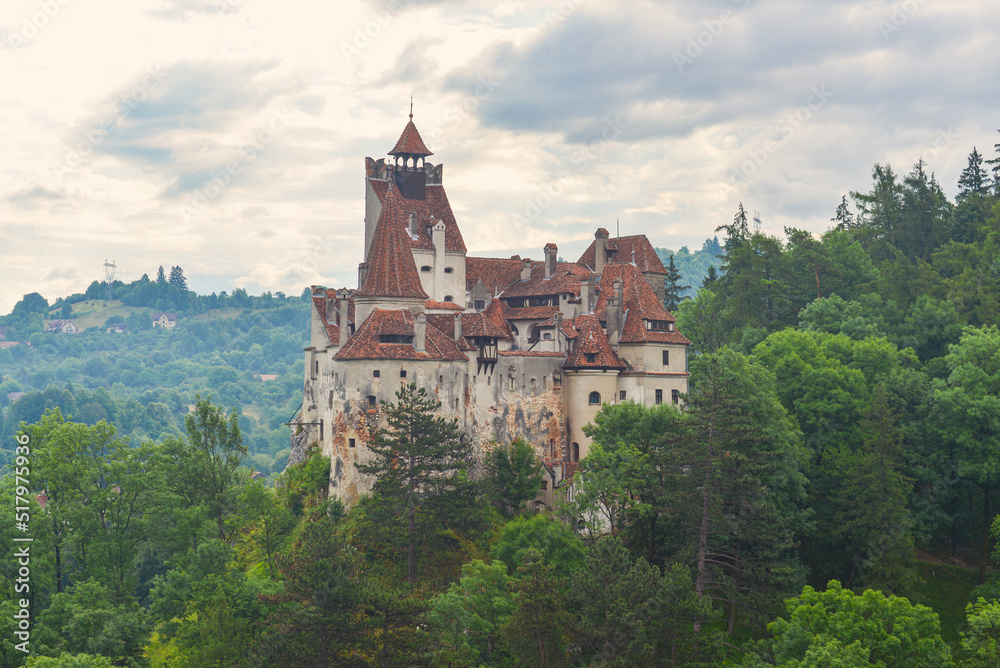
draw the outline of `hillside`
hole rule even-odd
[[[290,431],[284,424],[294,415],[301,399],[302,365],[301,353],[308,330],[308,307],[303,297],[250,297],[253,308],[229,306],[181,311],[175,329],[153,328],[149,307],[99,299],[59,300],[51,308],[29,294],[2,321],[8,342],[24,342],[0,350],[0,436],[4,445],[0,457],[5,463],[19,423],[36,421],[48,408],[59,407],[67,418],[93,424],[105,418],[135,443],[182,435],[184,427],[183,419],[198,395],[211,397],[217,403],[236,410],[254,468],[267,474],[282,470],[287,459]],[[46,333],[43,324],[68,317],[82,332],[78,334]],[[108,323],[126,322],[128,333],[107,333]],[[186,296],[194,305],[213,297]]]

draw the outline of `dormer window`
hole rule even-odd
[[[670,332],[674,331],[674,325],[672,322],[655,320],[646,320],[646,326],[647,330],[656,331],[663,331]]]
[[[585,353],[585,359],[587,363],[596,363],[597,359],[597,354],[595,353]]]
[[[380,335],[379,338],[380,343],[405,344],[412,344],[414,336],[410,335],[400,335],[392,334],[390,335]]]

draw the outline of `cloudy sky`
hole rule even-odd
[[[540,257],[545,242],[557,242],[561,255],[574,260],[601,226],[627,234],[646,233],[656,246],[696,248],[742,204],[760,212],[764,230],[778,235],[786,225],[824,232],[843,193],[868,189],[872,164],[887,161],[904,174],[922,157],[950,195],[973,146],[993,158],[1000,125],[1000,21],[993,2],[969,0],[699,0],[645,2],[629,0],[2,0],[0,24],[0,312],[6,313],[24,293],[37,290],[52,301],[102,278],[104,260],[114,260],[124,281],[179,264],[199,293],[243,288],[298,293],[309,284],[355,287],[363,240],[363,157],[383,157],[397,140],[414,97],[414,120],[443,170],[449,196],[472,255]]]

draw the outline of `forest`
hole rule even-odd
[[[286,468],[280,460],[298,400],[308,309],[302,297],[216,296],[214,305],[165,279],[131,305],[120,286],[122,307],[181,311],[176,330],[43,334],[41,319],[101,298],[104,285],[49,306],[28,295],[2,324],[27,343],[0,350],[4,394],[25,392],[3,409],[5,526],[8,536],[32,535],[29,592],[20,594],[19,543],[7,542],[1,560],[0,663],[6,666],[819,666],[1000,666],[1000,519],[1000,163],[972,151],[952,202],[922,161],[900,176],[890,165],[875,164],[869,186],[840,196],[822,235],[787,227],[781,238],[753,231],[742,204],[700,251],[668,254],[667,304],[691,345],[691,384],[680,411],[671,405],[606,404],[587,430],[594,443],[555,513],[535,512],[531,503],[543,483],[532,448],[524,442],[496,443],[477,459],[455,425],[436,414],[436,402],[414,386],[402,386],[371,446],[375,491],[348,509],[328,495],[330,461],[312,447],[303,462]],[[30,656],[18,649],[19,610],[30,613]]]

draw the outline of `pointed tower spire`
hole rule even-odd
[[[364,282],[356,293],[358,296],[429,299],[427,293],[423,290],[411,250],[411,245],[404,223],[400,218],[401,212],[395,187],[390,185],[384,201],[370,248],[367,261],[368,269]]]

